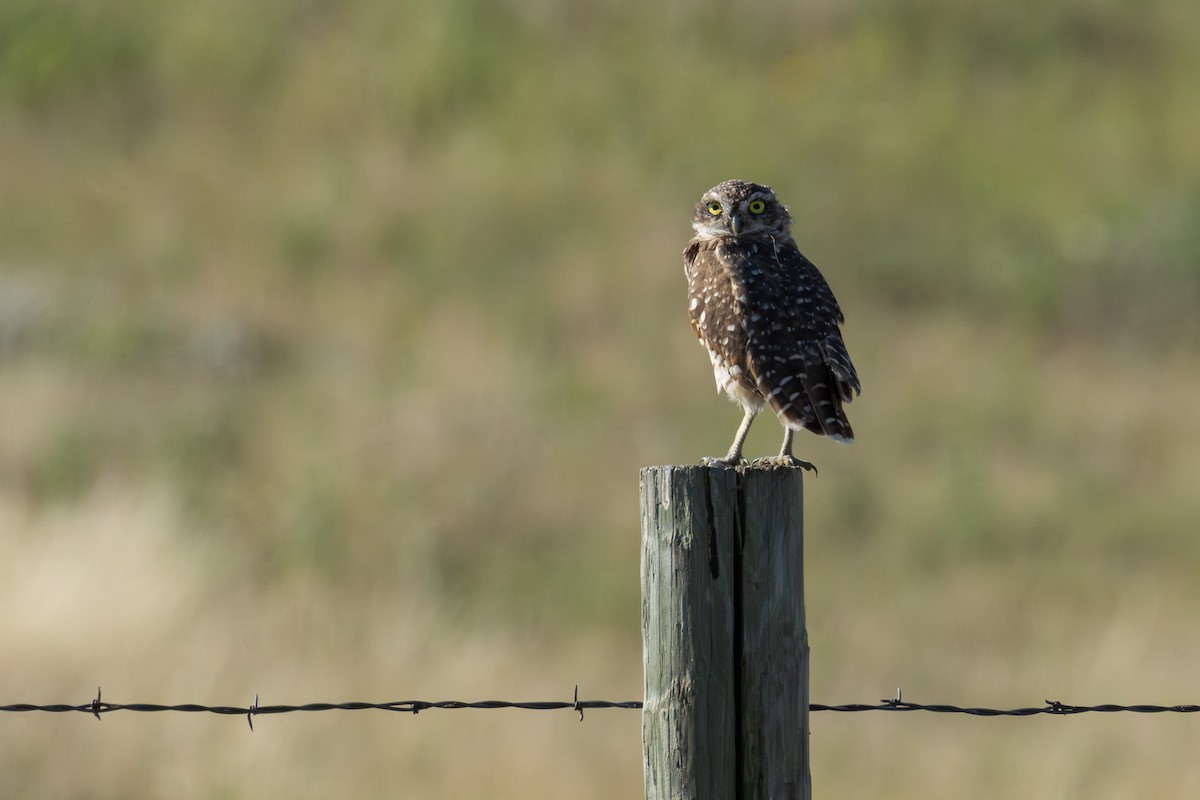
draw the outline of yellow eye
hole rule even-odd
[[[751,213],[757,215],[762,214],[765,210],[765,203],[761,200],[755,200],[750,202],[748,208]]]
[[[714,201],[707,204],[707,209],[710,214],[714,216],[719,216],[722,212],[722,206],[720,202]]]

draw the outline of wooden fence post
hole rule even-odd
[[[803,505],[801,469],[730,469],[695,466],[660,466],[641,470],[643,633],[645,685],[643,732],[646,800],[811,800],[808,750],[808,648],[803,595]]]

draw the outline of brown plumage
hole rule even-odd
[[[696,234],[684,251],[685,273],[688,279],[689,313],[694,331],[711,356],[717,386],[743,407],[745,415],[729,453],[722,459],[705,458],[703,462],[736,465],[742,461],[742,446],[754,416],[768,403],[786,430],[780,456],[755,463],[813,467],[791,455],[793,432],[802,428],[847,444],[854,435],[843,408],[862,388],[841,335],[842,313],[826,281],[814,265],[800,253],[790,233],[791,217],[770,187],[734,180],[712,187],[697,205],[693,223]]]

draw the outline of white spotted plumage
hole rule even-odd
[[[853,441],[853,432],[842,408],[862,389],[839,330],[844,318],[833,293],[817,268],[800,253],[790,233],[790,215],[768,186],[729,180],[708,191],[697,206],[693,222],[696,235],[683,253],[690,297],[689,312],[695,332],[710,355],[718,388],[741,405],[746,413],[727,457],[706,462],[740,464],[742,446],[753,417],[769,403],[786,431],[779,457],[765,461],[812,467],[792,456],[792,431],[806,429],[842,442]]]

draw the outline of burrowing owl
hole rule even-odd
[[[727,456],[719,459],[705,457],[701,463],[735,465],[741,463],[743,444],[755,416],[768,402],[786,431],[779,457],[756,460],[754,464],[814,467],[792,456],[793,432],[803,428],[841,442],[851,442],[854,434],[842,408],[862,388],[838,327],[845,320],[834,295],[820,272],[798,249],[790,232],[791,216],[770,187],[731,179],[706,191],[696,208],[692,224],[696,234],[683,253],[692,327],[711,357],[717,387],[741,405],[745,414]]]

